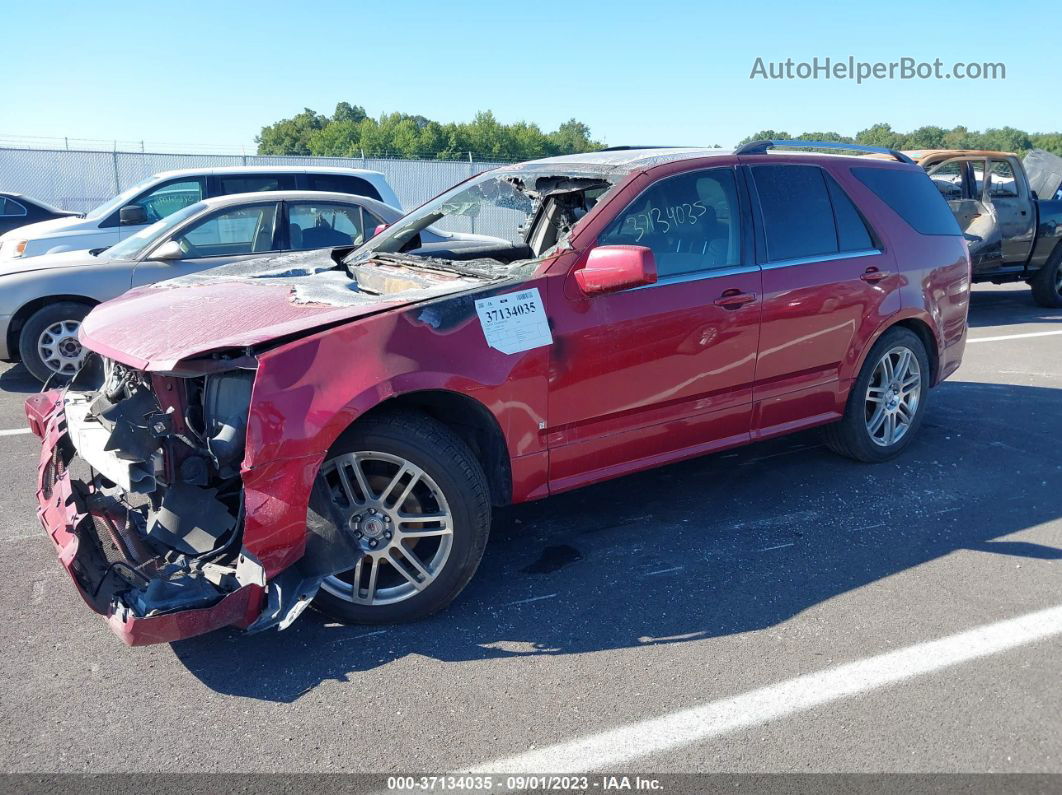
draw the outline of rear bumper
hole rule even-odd
[[[37,476],[38,518],[55,547],[59,560],[88,606],[104,617],[112,631],[129,646],[170,642],[203,634],[224,627],[247,628],[260,615],[263,604],[263,588],[254,584],[245,585],[224,595],[218,591],[219,600],[209,606],[145,616],[134,615],[131,609],[117,601],[104,605],[99,600],[99,577],[94,587],[93,577],[86,569],[82,546],[96,543],[92,530],[93,518],[87,506],[93,492],[91,485],[74,478],[69,468],[61,463],[60,447],[68,442],[61,389],[30,396],[25,406],[29,428],[43,441]]]

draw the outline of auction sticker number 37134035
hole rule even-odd
[[[538,288],[476,300],[475,306],[488,346],[507,354],[511,354],[552,344],[552,337]]]

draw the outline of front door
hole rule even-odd
[[[990,159],[986,197],[999,227],[1002,240],[1002,260],[1004,267],[1024,265],[1031,252],[1035,236],[1035,220],[1030,190],[1025,180],[1015,173],[1015,167],[1010,159]]]
[[[135,287],[216,267],[253,256],[266,254],[277,250],[279,243],[277,226],[278,206],[276,201],[223,209],[177,231],[173,238],[181,247],[184,255],[177,259],[153,260],[149,251],[147,258],[137,264],[132,274],[131,286]]]
[[[655,254],[658,283],[590,298],[572,292],[573,278],[552,280],[550,309],[553,336],[549,390],[550,491],[558,491],[748,439],[760,311],[761,278],[744,235],[743,200],[734,168],[714,168],[658,179],[629,204],[599,237],[596,244],[648,246]]]

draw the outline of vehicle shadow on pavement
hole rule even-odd
[[[971,300],[968,318],[968,324],[971,329],[1023,324],[1058,323],[1062,318],[1062,309],[1042,307],[1034,302],[1030,288],[1023,285],[989,289],[975,287],[971,292]]]
[[[960,550],[1037,560],[1062,560],[1062,549],[1003,537],[1057,518],[1062,510],[1056,486],[1062,466],[1055,423],[1062,414],[1062,389],[948,381],[934,392],[920,438],[904,455],[887,464],[868,466],[834,456],[809,432],[679,464],[497,512],[491,541],[477,576],[453,606],[428,620],[396,627],[340,626],[311,611],[286,630],[252,636],[227,631],[172,644],[173,652],[194,676],[216,692],[288,704],[327,680],[356,682],[376,669],[415,653],[450,664],[536,655],[565,655],[688,641],[753,631],[778,624],[825,600]]]
[[[42,384],[32,376],[24,366],[20,364],[9,367],[0,374],[0,390],[9,393],[29,394],[40,392],[42,388]]]

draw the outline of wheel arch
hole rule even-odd
[[[915,333],[923,343],[930,362],[930,368],[932,376],[930,383],[932,387],[939,383],[940,373],[940,345],[932,326],[924,317],[914,314],[903,316],[895,316],[882,325],[870,339],[861,353],[855,368],[853,378],[861,372],[867,357],[874,346],[882,336],[892,329],[899,327],[908,329]]]
[[[31,300],[22,305],[12,316],[7,328],[7,350],[14,361],[20,361],[19,344],[21,332],[27,321],[35,312],[51,304],[63,302],[72,302],[81,303],[91,307],[98,305],[101,301],[83,295],[69,294],[60,294],[39,297]]]
[[[333,443],[333,448],[366,417],[374,417],[396,410],[414,411],[428,416],[453,430],[467,444],[482,467],[490,489],[491,501],[496,507],[511,503],[513,487],[511,462],[504,434],[494,414],[481,402],[463,393],[444,389],[422,389],[394,395],[378,403],[354,419]]]

